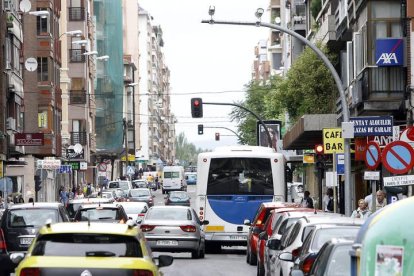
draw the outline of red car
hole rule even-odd
[[[259,207],[253,222],[247,219],[244,222],[244,224],[250,226],[250,227],[247,239],[247,248],[246,261],[251,265],[257,265],[257,248],[258,236],[264,229],[264,225],[270,214],[271,210],[278,209],[293,207],[299,207],[298,204],[293,203],[279,202],[263,202]]]

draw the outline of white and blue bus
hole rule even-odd
[[[216,251],[221,245],[231,246],[236,245],[246,245],[246,241],[249,227],[243,224],[245,219],[252,221],[259,206],[262,202],[285,201],[285,159],[283,154],[276,152],[271,148],[252,146],[232,146],[228,147],[220,147],[211,152],[200,153],[198,156],[197,173],[196,211],[201,221],[206,220],[210,223],[205,226],[206,240],[206,250]]]

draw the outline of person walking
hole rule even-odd
[[[323,210],[326,212],[332,212],[334,211],[333,196],[333,190],[332,188],[328,188],[325,195],[324,194],[323,201]]]
[[[360,218],[365,219],[371,215],[371,211],[368,208],[368,204],[364,199],[360,199],[359,201],[358,199],[358,208],[352,212],[351,217],[354,218]]]
[[[305,191],[304,194],[304,196],[301,202],[301,206],[307,208],[314,208],[313,200],[310,196],[310,192],[309,191]]]
[[[387,204],[386,195],[385,191],[382,190],[378,190],[376,193],[375,206],[376,207],[375,211],[376,211],[386,206]],[[367,201],[368,202],[368,206],[370,211],[373,212],[373,202],[372,195],[367,195],[369,196],[365,197],[365,201]]]

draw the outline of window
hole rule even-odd
[[[38,81],[41,82],[48,81],[49,77],[48,60],[48,58],[46,57],[39,57],[37,58],[38,66],[37,70],[38,76]]]
[[[105,256],[110,257],[143,257],[141,247],[138,241],[133,237],[119,235],[99,234],[67,233],[69,234],[57,234],[41,236],[34,246],[32,255],[37,256],[76,256],[80,257],[91,256],[97,256],[101,257]]]
[[[38,113],[38,127],[41,128],[46,128],[48,127],[48,123],[47,116],[48,118],[47,111],[42,111]]]
[[[59,218],[57,209],[17,209],[15,210],[11,210],[8,216],[8,225],[11,227],[39,227],[44,225],[48,219],[51,219],[53,223],[58,222]]]
[[[42,35],[49,34],[50,32],[49,16],[37,16],[36,23],[37,21],[37,35]],[[37,10],[40,11],[40,10],[41,9]]]

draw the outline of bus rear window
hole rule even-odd
[[[273,195],[273,183],[271,167],[271,160],[267,158],[212,158],[211,160],[207,186],[207,194],[210,195]]]

